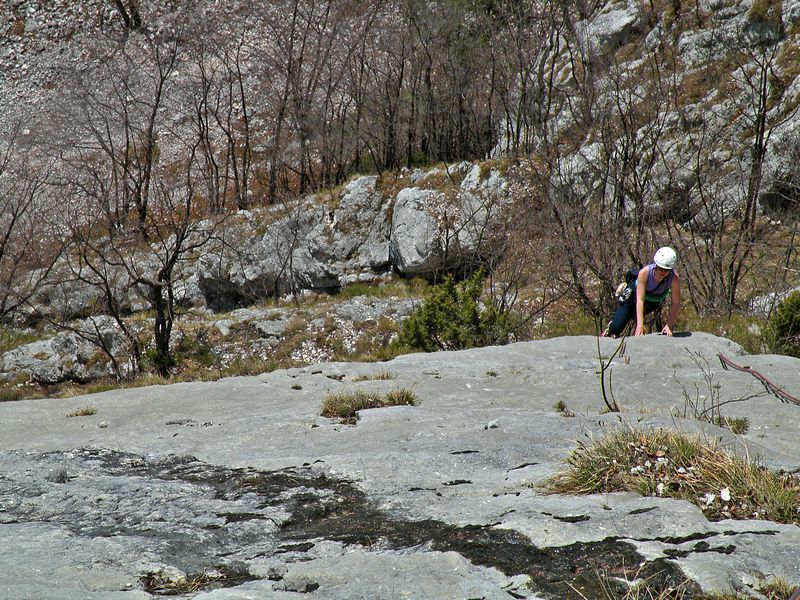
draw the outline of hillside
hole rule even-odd
[[[800,2],[772,0],[552,2],[505,0],[282,0],[274,2],[5,0],[0,9],[0,600],[142,600],[168,594],[205,600],[453,598],[787,600],[800,581],[798,362],[763,325],[800,280],[797,247]],[[664,244],[675,247],[684,298],[676,337],[594,338],[613,310],[615,289],[627,268],[644,263]],[[421,353],[397,342],[404,322],[436,294],[451,313],[433,316],[479,349]],[[720,355],[755,371],[724,370]]]

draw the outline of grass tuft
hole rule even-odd
[[[417,398],[413,391],[406,388],[397,388],[386,393],[385,398],[385,402],[387,406],[397,406],[408,405],[412,406],[417,404]]]
[[[73,417],[90,416],[97,414],[97,409],[93,407],[84,407],[75,410],[66,415],[69,418]]]
[[[729,453],[708,442],[674,432],[659,430],[637,430],[626,428],[617,430],[591,446],[581,445],[568,459],[568,468],[546,481],[541,487],[546,493],[584,494],[631,491],[648,496],[662,496],[690,501],[698,506],[709,519],[763,519],[781,523],[800,524],[800,481],[791,475],[774,472]]]
[[[561,416],[568,417],[573,417],[576,415],[571,411],[569,410],[566,404],[563,400],[559,400],[552,406]]]
[[[321,416],[353,421],[357,420],[357,411],[373,408],[402,405],[414,405],[418,402],[415,394],[407,389],[399,388],[384,394],[359,390],[350,392],[328,393],[324,399],[321,411]]]
[[[395,379],[395,374],[388,370],[382,370],[375,373],[358,375],[352,378],[353,382],[369,381],[384,380],[391,380]]]

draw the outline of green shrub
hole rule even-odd
[[[162,352],[155,348],[149,348],[145,351],[144,362],[146,368],[154,370],[159,373],[164,374],[175,368],[178,363],[175,356],[172,352]]]
[[[484,273],[478,272],[457,285],[449,275],[441,284],[434,287],[428,297],[417,307],[403,324],[398,340],[398,344],[409,348],[428,352],[440,350],[456,350],[508,342],[512,328],[511,313],[499,311],[492,306],[481,308],[479,301],[483,287],[482,278]]]
[[[800,357],[800,291],[794,291],[780,304],[770,318],[767,329],[767,336],[774,352],[790,356]]]
[[[763,23],[776,27],[780,25],[782,17],[782,2],[779,0],[754,0],[747,14],[748,19],[752,23]]]

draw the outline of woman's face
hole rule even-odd
[[[654,277],[656,281],[660,282],[664,280],[670,273],[670,269],[665,269],[656,265],[654,272]]]

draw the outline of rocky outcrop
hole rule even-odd
[[[428,276],[441,271],[456,270],[478,266],[488,257],[498,252],[503,245],[503,234],[508,223],[510,202],[507,183],[497,170],[489,169],[477,164],[470,168],[456,190],[443,191],[415,188],[404,189],[398,194],[393,210],[390,246],[390,257],[393,265],[401,274]]]
[[[742,356],[740,346],[705,333],[672,338],[653,335],[627,339],[625,359],[614,364],[614,391],[624,410],[608,414],[600,398],[597,354],[610,355],[618,342],[590,337],[569,337],[457,352],[406,355],[383,364],[337,363],[218,381],[111,391],[79,398],[0,403],[0,599],[55,597],[64,600],[145,600],[165,591],[189,590],[199,600],[289,599],[309,596],[329,599],[466,598],[561,600],[577,589],[587,598],[603,597],[606,586],[636,579],[656,589],[679,588],[688,600],[704,592],[754,591],[765,578],[779,577],[796,586],[799,581],[800,528],[758,519],[709,521],[695,503],[663,497],[614,492],[581,496],[543,495],[537,485],[564,466],[571,452],[619,428],[658,428],[702,436],[789,474],[799,470],[797,407],[767,395],[723,406],[724,416],[748,418],[750,430],[738,436],[711,424],[677,416],[685,402],[684,389],[712,385],[723,401],[752,393],[754,380],[749,374],[723,370],[714,357],[719,352],[746,363],[796,395],[800,387],[799,360],[781,356]],[[382,393],[397,389],[414,391],[417,405],[363,410],[355,426],[318,416],[325,396],[356,391]],[[66,418],[76,407],[91,407],[86,416]],[[708,360],[708,374],[697,367],[696,355]],[[552,408],[560,400],[574,417]]]
[[[125,340],[116,323],[111,318],[102,316],[89,318],[75,324],[71,331],[60,332],[50,338],[20,346],[3,354],[0,358],[0,379],[13,380],[21,378],[30,379],[41,384],[52,384],[67,381],[85,382],[111,375],[126,375],[130,367],[125,360],[126,352]],[[122,358],[115,366],[110,357]]]
[[[244,355],[278,360],[273,350],[299,327],[308,333],[335,335],[338,343],[348,352],[356,352],[358,341],[364,330],[382,320],[399,321],[411,314],[416,301],[409,298],[380,298],[357,296],[330,306],[323,302],[319,307],[305,309],[283,308],[240,308],[218,316],[209,311],[194,312],[193,332],[203,331],[204,335],[215,340],[212,349],[224,365]],[[108,376],[124,377],[130,373],[130,348],[115,322],[110,317],[92,317],[72,324],[72,329],[35,342],[21,345],[0,355],[0,380],[22,383],[31,382],[47,385],[73,381],[85,383]],[[294,359],[302,363],[330,360],[330,351],[309,342],[295,352]],[[179,332],[172,339],[174,345],[180,344],[185,333]]]
[[[380,280],[392,271],[411,276],[431,277],[444,270],[466,270],[502,247],[510,202],[507,182],[498,170],[475,164],[462,174],[462,182],[445,186],[445,190],[422,187],[403,188],[393,197],[379,191],[375,176],[359,177],[345,185],[333,201],[325,201],[323,197],[310,197],[293,206],[240,214],[238,221],[229,224],[223,242],[206,250],[196,263],[197,286],[207,306],[217,310],[227,310],[271,296],[304,290],[335,291],[350,283]],[[425,179],[418,178],[419,186],[425,186]]]

